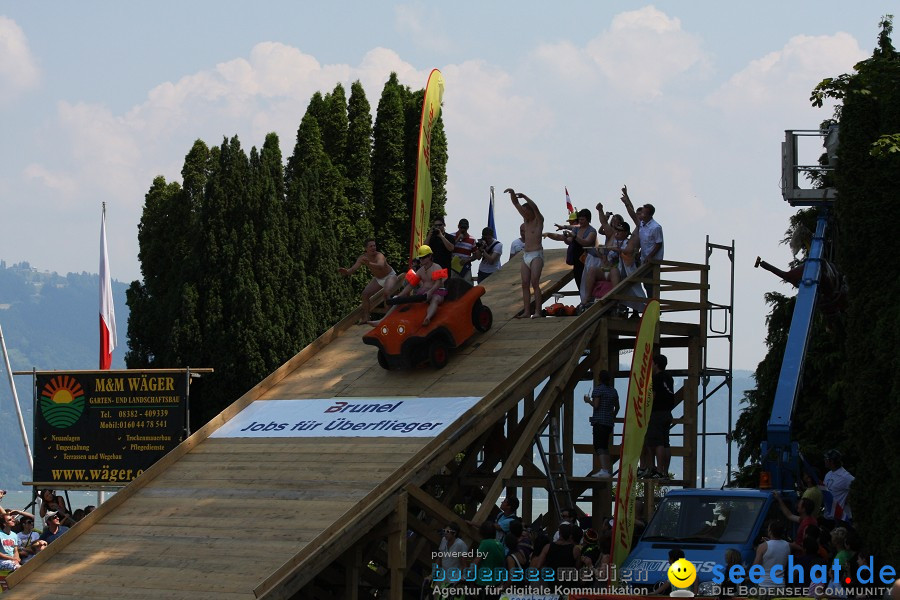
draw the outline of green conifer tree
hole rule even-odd
[[[391,74],[383,89],[376,113],[372,164],[373,196],[373,215],[372,220],[378,244],[390,264],[403,268],[409,261],[408,251],[410,215],[404,193],[406,186],[406,176],[404,148],[404,88],[399,83],[396,73]]]

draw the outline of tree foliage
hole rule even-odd
[[[900,453],[900,402],[900,360],[897,348],[900,343],[900,269],[895,258],[900,250],[900,237],[885,232],[889,225],[900,222],[900,204],[897,200],[896,184],[900,179],[900,152],[894,150],[900,129],[900,57],[891,43],[892,17],[884,17],[873,56],[855,65],[853,73],[823,80],[815,89],[810,100],[819,107],[826,97],[840,100],[834,119],[840,123],[840,143],[834,181],[838,193],[830,226],[830,240],[834,261],[846,277],[849,285],[849,305],[841,324],[828,326],[817,316],[806,361],[802,387],[792,424],[802,451],[822,470],[821,450],[834,447],[843,451],[845,467],[856,476],[850,500],[855,524],[867,544],[887,565],[900,561],[900,539],[894,533],[894,499],[900,492],[900,467],[890,458]],[[768,318],[767,355],[756,370],[757,387],[745,395],[746,410],[739,419],[736,435],[741,445],[739,457],[747,472],[759,458],[759,450],[774,393],[794,300],[777,294],[766,294],[772,310]],[[801,212],[792,226],[805,217]]]
[[[314,93],[299,126],[292,154],[284,161],[276,134],[267,135],[261,148],[245,152],[236,135],[211,148],[198,139],[185,157],[181,184],[156,177],[147,192],[138,234],[143,282],[133,282],[126,293],[130,310],[126,364],[131,368],[213,367],[216,372],[192,385],[191,429],[198,428],[353,309],[369,276],[365,271],[349,280],[338,275],[338,266],[348,266],[363,249],[363,241],[374,234],[394,266],[405,266],[410,222],[405,191],[411,189],[409,180],[408,137],[417,134],[418,120],[411,127],[406,120],[414,111],[409,104],[416,95],[392,76],[385,85],[374,128],[370,105],[358,80],[351,85],[349,101],[340,83],[329,94]],[[443,211],[446,177],[446,139],[441,128],[438,170],[433,191]]]

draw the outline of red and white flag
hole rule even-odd
[[[100,270],[99,274],[100,284],[100,309],[99,313],[100,319],[100,351],[99,368],[104,371],[111,368],[112,352],[116,346],[117,339],[113,297],[109,267],[106,234],[105,202],[102,213],[100,239]]]
[[[575,212],[575,209],[572,203],[566,186],[564,186],[565,193],[566,199],[566,205],[568,214]]]

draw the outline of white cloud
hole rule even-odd
[[[445,67],[443,71],[448,87],[444,97],[446,106],[445,117],[455,136],[462,135],[478,143],[491,140],[522,142],[529,140],[553,122],[549,111],[539,106],[534,99],[515,93],[515,79],[509,74],[480,60],[475,60]]]
[[[438,29],[443,21],[438,10],[430,6],[419,3],[399,5],[394,7],[395,27],[399,32],[409,34],[412,40],[420,47],[431,50],[445,52],[453,48],[450,39]]]
[[[538,62],[550,66],[560,78],[571,81],[584,80],[592,80],[596,78],[596,66],[583,49],[579,48],[569,40],[556,43],[547,43],[539,45],[534,54]]]
[[[27,39],[24,33],[17,23],[7,17],[0,16],[0,101],[6,101],[25,91],[33,88],[38,84],[40,77],[40,72],[28,46]]]
[[[808,98],[811,91],[822,79],[849,71],[855,63],[864,58],[865,54],[854,37],[846,33],[838,33],[831,36],[815,36],[799,35],[791,38],[783,48],[752,61],[743,69],[736,73],[707,99],[708,104],[727,112],[765,109],[784,105],[786,97],[794,106],[809,106]]]
[[[702,72],[707,68],[708,60],[702,50],[699,38],[683,30],[679,19],[671,18],[653,6],[648,6],[638,10],[621,13],[614,17],[609,28],[580,48],[567,41],[539,46],[535,53],[535,58],[561,76],[572,80],[601,78],[620,95],[637,100],[649,100],[662,95],[665,85],[692,71]]]
[[[239,135],[248,151],[251,145],[260,145],[268,132],[279,133],[283,152],[289,153],[293,146],[295,133],[310,98],[316,91],[329,92],[340,81],[349,95],[350,83],[358,79],[363,83],[374,115],[383,85],[391,71],[397,72],[400,82],[415,89],[424,86],[428,72],[417,70],[392,50],[376,48],[368,52],[356,67],[345,64],[323,65],[314,57],[290,46],[274,42],[263,42],[254,46],[247,57],[239,57],[170,82],[161,83],[150,90],[144,102],[119,115],[98,104],[59,102],[54,130],[62,138],[60,146],[66,157],[52,164],[30,164],[24,173],[25,177],[53,191],[51,202],[62,208],[69,205],[68,196],[90,190],[89,195],[107,194],[128,203],[130,211],[137,215],[145,192],[154,176],[161,173],[170,179],[179,179],[180,161],[195,139],[200,138],[211,144],[218,144],[223,136]]]
[[[586,51],[614,87],[637,98],[651,98],[661,95],[663,86],[691,69],[704,66],[706,59],[701,49],[699,38],[684,31],[679,19],[669,17],[651,5],[635,11],[621,13],[614,18],[609,30],[588,44]]]
[[[70,198],[77,190],[77,184],[72,178],[60,173],[52,173],[45,167],[39,164],[33,163],[26,166],[23,172],[23,174],[27,180],[36,180],[49,189],[62,195],[63,199]]]

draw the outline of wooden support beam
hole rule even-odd
[[[479,539],[478,530],[464,521],[448,507],[442,504],[417,486],[410,484],[404,487],[404,491],[408,494],[412,502],[421,507],[438,519],[444,521],[455,521],[459,523],[461,528],[460,535],[469,539],[475,540]]]
[[[403,600],[403,582],[406,571],[407,527],[407,510],[408,494],[402,491],[397,497],[394,513],[390,520],[392,530],[388,537],[388,559],[390,571],[390,600]]]
[[[689,374],[682,389],[683,393],[683,444],[685,451],[685,457],[683,461],[683,479],[688,482],[688,487],[695,487],[697,478],[697,445],[698,423],[698,402],[702,352],[701,339],[693,338],[689,347],[688,356],[688,368]]]
[[[362,561],[362,550],[361,545],[354,545],[346,554],[346,563],[344,573],[344,597],[348,600],[359,600],[359,593],[360,569]]]
[[[584,331],[579,337],[575,346],[576,350],[572,352],[566,364],[554,374],[541,393],[533,413],[527,417],[527,424],[509,455],[507,460],[501,468],[496,480],[485,494],[485,500],[476,513],[474,521],[479,522],[484,521],[488,516],[502,489],[502,482],[512,476],[522,457],[534,442],[534,437],[543,421],[544,417],[559,397],[579,362],[582,350],[596,328],[596,324]]]

